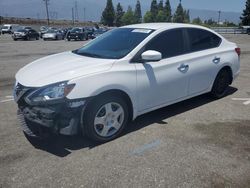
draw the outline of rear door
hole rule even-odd
[[[193,95],[201,93],[209,89],[213,83],[219,68],[222,60],[220,54],[220,50],[218,47],[220,44],[222,39],[213,33],[209,31],[201,29],[195,28],[186,28],[186,36],[188,40],[189,47],[188,51],[189,55],[187,55],[187,60],[189,63],[189,72],[190,76],[189,85],[189,95]]]
[[[154,38],[143,48],[141,53],[138,54],[140,58],[142,53],[148,50],[154,50],[162,53],[162,60],[156,62],[152,62],[136,63],[137,75],[137,96],[139,103],[139,111],[142,111],[169,103],[174,102],[174,101],[187,96],[188,92],[188,85],[189,71],[184,57],[186,52],[186,46],[185,42],[183,29],[175,29],[167,31],[160,34]]]

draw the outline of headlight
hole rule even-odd
[[[46,87],[41,88],[33,92],[27,96],[27,100],[32,103],[36,103],[54,101],[59,100],[64,98],[71,92],[75,85],[76,84],[67,84],[67,82],[62,82],[56,84],[50,85]]]

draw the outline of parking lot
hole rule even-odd
[[[219,187],[250,187],[250,47],[250,35],[231,35],[225,35],[229,40],[238,44],[242,51],[241,60],[241,73],[230,89],[227,97],[219,100],[213,100],[207,95],[203,95],[141,116],[130,124],[123,136],[110,142],[99,145],[79,136],[72,137],[60,136],[55,136],[49,140],[40,140],[27,139],[20,128],[16,115],[17,108],[11,96],[15,73],[22,67],[36,59],[59,52],[76,49],[86,42],[44,41],[13,41],[9,35],[0,36],[0,187],[120,187]]]

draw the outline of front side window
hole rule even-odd
[[[173,30],[165,31],[154,38],[147,44],[145,49],[144,51],[150,50],[154,50],[159,52],[162,53],[162,58],[168,58],[184,54],[185,52],[185,47],[184,42],[183,33],[182,29],[175,29]]]
[[[126,56],[129,53],[147,37],[154,31],[150,29],[123,28],[118,28],[105,33],[83,47],[77,50],[73,51],[73,53],[75,53],[79,55],[87,56],[100,58],[115,59],[119,59]]]
[[[221,38],[214,34],[214,33],[204,30],[200,29],[193,28],[191,29],[187,29],[189,39],[190,47],[190,52],[194,52],[209,49],[214,48],[219,46],[221,42]]]

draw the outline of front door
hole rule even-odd
[[[174,29],[162,33],[157,36],[150,41],[145,47],[142,52],[149,50],[154,50],[162,53],[162,60],[155,62],[149,62],[139,63],[135,62],[137,71],[137,98],[139,102],[139,111],[142,111],[159,106],[176,101],[177,100],[186,97],[188,93],[189,73],[189,67],[188,62],[185,61],[185,46],[184,34],[182,29]]]

